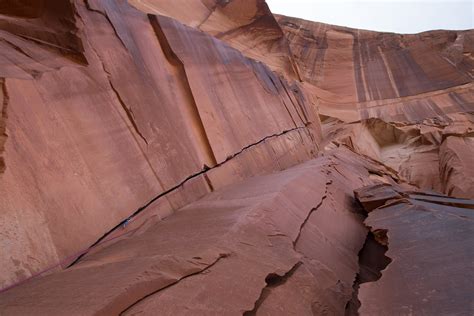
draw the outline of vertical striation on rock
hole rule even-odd
[[[92,244],[104,234],[157,196],[174,188],[173,194],[160,200],[150,213],[162,217],[209,192],[211,186],[199,175],[202,171],[224,162],[246,148],[253,152],[253,146],[273,136],[284,135],[273,155],[256,153],[247,158],[255,167],[252,171],[243,164],[235,170],[220,168],[223,172],[212,186],[265,172],[283,169],[314,156],[320,135],[317,115],[311,103],[298,88],[275,75],[264,65],[248,59],[221,41],[163,17],[148,16],[123,2],[107,1],[71,2],[72,18],[66,22],[80,40],[82,52],[88,64],[63,62],[63,50],[48,50],[48,56],[59,56],[51,60],[60,64],[59,69],[43,68],[40,76],[8,76],[9,116],[11,135],[1,156],[13,167],[3,175],[0,183],[2,218],[7,238],[2,241],[10,256],[2,256],[2,285],[6,286],[48,267],[60,258],[67,258]],[[42,54],[44,45],[16,33],[8,33],[30,50]],[[58,19],[57,12],[60,8],[44,6],[42,16]],[[15,16],[17,24],[29,23],[27,19]],[[197,176],[185,186],[178,186],[192,175]],[[27,229],[20,218],[26,218],[33,229]],[[48,25],[55,26],[65,22],[52,20]],[[295,151],[287,158],[280,157],[290,150]],[[21,274],[15,275],[21,265],[26,265]],[[43,26],[40,20],[35,20],[39,27]]]
[[[298,67],[292,55],[289,44],[284,33],[264,0],[244,0],[222,1],[218,0],[196,1],[177,0],[172,2],[165,0],[130,0],[130,4],[145,12],[171,17],[184,24],[205,32],[239,50],[246,56],[264,63],[273,70],[290,78],[301,80]]]
[[[278,21],[287,35],[291,48],[300,66],[303,78],[318,87],[356,102],[400,98],[458,86],[472,82],[474,62],[471,56],[471,48],[464,46],[459,39],[467,39],[472,42],[473,31],[435,31],[410,35],[405,35],[359,30],[329,25],[278,15]],[[446,57],[446,51],[452,52],[450,58]],[[457,59],[456,65],[451,59]]]
[[[447,194],[458,197],[474,199],[474,171],[472,168],[474,161],[474,145],[473,132],[470,132],[472,136],[468,137],[461,135],[448,135],[441,145],[440,150],[440,175],[443,185],[443,191]]]

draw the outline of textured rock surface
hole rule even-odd
[[[272,69],[294,79],[299,77],[299,71],[290,50],[288,42],[282,30],[264,0],[234,0],[230,1],[214,0],[193,1],[183,0],[170,1],[166,0],[129,0],[132,5],[145,12],[172,17],[187,25],[194,27],[222,40],[240,51],[247,56],[263,62]]]
[[[445,31],[436,31],[412,35],[403,35],[357,30],[307,21],[278,15],[277,19],[287,36],[295,59],[298,63],[305,87],[315,95],[320,112],[324,117],[323,125],[326,149],[341,144],[347,145],[357,152],[378,160],[397,171],[404,179],[423,188],[434,190],[458,197],[473,198],[474,188],[471,179],[471,168],[466,168],[472,156],[472,140],[474,104],[474,56],[474,34],[472,30],[455,32]]]
[[[339,98],[357,102],[401,98],[472,83],[474,60],[472,54],[474,42],[474,33],[470,31],[457,32],[437,31],[412,35],[401,35],[389,33],[381,33],[327,25],[279,15],[278,20],[287,36],[292,50],[300,66],[302,77],[319,88],[326,90]]]
[[[282,169],[312,157],[318,142],[319,119],[295,82],[291,84],[271,72],[266,66],[250,60],[218,40],[165,18],[149,17],[121,0],[71,4],[75,18],[74,22],[84,50],[88,66],[62,65],[58,71],[47,69],[37,78],[6,74],[3,83],[3,109],[8,109],[6,125],[8,137],[2,154],[7,166],[0,183],[1,202],[2,247],[10,255],[1,257],[2,282],[4,286],[86,247],[157,195],[177,186],[186,179],[231,158],[245,149],[253,151],[254,145],[266,140],[262,146],[274,154],[270,155],[257,152],[236,165],[221,169],[227,182],[263,172]],[[201,176],[161,204],[157,213],[164,216],[209,192],[211,188]],[[40,51],[44,46],[18,35],[22,50]],[[63,58],[61,52],[49,52]]]
[[[357,314],[370,315],[473,314],[468,280],[472,226],[469,214],[474,196],[474,84],[474,31],[437,31],[408,35],[368,32],[273,15],[264,0],[63,0],[41,1],[20,0],[0,2],[0,282],[0,315],[24,315],[165,314],[326,315]],[[447,270],[457,282],[449,284],[441,277]],[[360,204],[355,200],[353,191],[371,185],[358,193]],[[442,239],[442,248],[433,244],[433,238]]]
[[[301,76],[306,82],[311,83],[319,98],[320,110],[322,114],[336,116],[344,120],[355,120],[377,117],[385,120],[406,121],[417,121],[450,113],[473,111],[474,107],[473,87],[474,71],[474,31],[435,31],[412,35],[404,35],[366,31],[322,24],[279,15],[278,20],[288,38],[295,59],[299,66]]]
[[[34,281],[0,295],[0,313],[11,315],[39,314],[60,315],[66,310],[78,314],[117,314],[126,310],[125,315],[146,314],[152,315],[158,313],[168,315],[209,313],[241,314],[247,311],[266,314],[287,312],[305,314],[342,313],[352,294],[352,284],[358,269],[357,254],[364,242],[367,231],[362,222],[362,215],[352,210],[354,202],[352,190],[371,183],[369,172],[387,173],[383,166],[368,160],[356,160],[357,155],[346,149],[341,148],[303,164],[275,174],[253,178],[210,194],[204,198],[185,207],[173,215],[143,231],[139,230],[128,238],[87,257],[72,268]],[[288,305],[283,299],[300,283],[306,284],[297,305]]]
[[[473,115],[469,113],[447,114],[442,118],[427,119],[416,123],[406,122],[386,122],[380,119],[372,119],[345,124],[335,118],[329,118],[323,121],[324,145],[328,149],[341,144],[348,146],[357,152],[371,157],[383,163],[397,171],[401,177],[412,183],[424,188],[463,198],[474,198],[474,188],[471,178],[472,170],[468,166],[472,164],[473,150],[472,140],[474,123]]]
[[[453,198],[422,192],[412,192],[379,185],[356,191],[356,195],[370,213],[365,222],[375,234],[379,243],[388,243],[388,251],[384,254],[391,259],[391,263],[382,272],[380,279],[362,284],[358,295],[361,305],[359,312],[363,315],[419,315],[423,314],[438,315],[469,315],[472,311],[472,280],[474,276],[472,270],[472,245],[474,241],[473,209],[474,201]],[[377,208],[373,208],[377,204],[383,204]]]

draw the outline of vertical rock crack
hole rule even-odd
[[[2,103],[0,121],[0,176],[4,172],[6,168],[5,159],[3,155],[4,153],[4,149],[7,138],[6,128],[7,116],[7,109],[9,104],[10,98],[6,84],[6,78],[0,78],[0,82],[2,94],[2,99],[3,97]]]

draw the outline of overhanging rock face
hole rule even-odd
[[[470,314],[470,285],[459,276],[469,274],[472,199],[474,195],[473,169],[474,145],[474,31],[436,31],[407,35],[363,31],[273,15],[264,0],[63,0],[41,1],[17,0],[0,3],[0,269],[0,315],[188,314],[303,315],[384,314]],[[439,276],[444,270],[452,272],[458,288]],[[443,238],[440,248],[432,243],[434,238]]]

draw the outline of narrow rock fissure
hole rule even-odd
[[[118,101],[119,102],[127,117],[125,120],[121,111],[115,107],[113,108],[116,110],[131,134],[135,141],[150,169],[160,186],[164,187],[162,182],[159,177],[152,164],[149,160],[138,138],[139,137],[148,145],[147,139],[140,133],[133,117],[133,112],[130,107],[130,114],[126,105],[121,98],[118,92],[113,85],[111,79],[111,74],[106,68],[105,64],[100,55],[96,49],[89,40],[87,36],[85,29],[84,32],[84,38],[87,43],[96,57],[100,65],[102,70],[107,78],[108,83],[110,87],[116,96]],[[84,26],[85,23],[80,14],[77,12],[75,13]],[[131,125],[127,124],[127,120],[127,118]],[[132,133],[134,129],[135,133]]]
[[[325,184],[326,185],[325,190],[325,192],[317,206],[311,209],[304,220],[301,224],[297,236],[293,242],[293,247],[295,248],[303,230],[306,224],[309,220],[312,214],[320,208],[323,204],[328,195],[328,186],[332,184],[332,180],[328,180]]]
[[[187,182],[204,174],[213,169],[218,168],[225,164],[230,160],[238,156],[250,148],[258,145],[262,143],[271,138],[279,137],[291,132],[302,129],[307,127],[296,127],[279,133],[267,136],[255,143],[246,146],[236,153],[229,156],[223,161],[210,168],[206,166],[199,172],[193,174],[189,176],[176,185],[162,192],[153,198],[148,202],[144,205],[140,207],[133,213],[128,217],[123,220],[107,232],[94,243],[89,247],[89,250],[101,243],[103,240],[117,229],[125,225],[135,217],[155,202],[163,197],[176,190],[183,186]],[[80,260],[84,256],[89,252],[87,251],[82,254],[70,264],[69,263],[68,268],[72,266]]]
[[[260,296],[255,303],[254,307],[251,311],[246,311],[242,314],[245,316],[254,316],[261,305],[270,294],[271,290],[285,283],[303,263],[299,260],[289,271],[282,276],[275,273],[269,273],[265,279],[266,285],[262,290]],[[305,226],[314,212],[318,210],[323,204],[328,195],[328,186],[332,184],[332,180],[328,180],[325,185],[326,185],[325,192],[320,201],[316,206],[309,211],[306,217],[301,224],[298,231],[298,235],[296,237],[292,242],[293,246],[295,252],[300,253],[295,249],[298,241]]]
[[[210,18],[217,8],[218,4],[218,2],[215,3],[215,4],[210,7],[212,8],[207,8],[210,10],[208,14],[206,16],[196,27],[197,29],[201,30],[201,26],[203,26],[208,20]]]
[[[226,253],[224,253],[219,255],[219,256],[215,261],[208,265],[203,269],[194,273],[193,273],[186,275],[172,283],[165,286],[156,290],[156,291],[151,292],[137,300],[124,309],[119,315],[122,315],[136,305],[147,298],[152,296],[173,286],[174,286],[183,280],[194,276],[200,274],[214,266],[222,259],[229,257],[232,254]]]
[[[351,300],[346,304],[345,315],[348,316],[354,316],[359,315],[358,311],[361,306],[361,303],[358,298],[359,289],[361,284],[369,282],[375,282],[382,277],[382,272],[391,262],[393,260],[385,255],[388,250],[388,245],[387,230],[375,230],[368,232],[365,243],[359,253],[359,271],[353,285],[353,294]]]
[[[279,275],[275,273],[269,273],[265,279],[266,286],[263,288],[259,297],[255,303],[253,309],[249,311],[245,311],[242,316],[254,316],[262,304],[265,300],[270,294],[272,289],[282,285],[286,283],[286,282],[295,272],[303,263],[299,261],[287,272],[283,275]]]
[[[120,42],[127,51],[128,51],[128,49],[124,41],[119,34],[115,28],[112,22],[109,17],[106,13],[96,9],[92,8],[89,3],[89,0],[84,0],[84,3],[86,7],[89,11],[97,13],[105,17],[105,18],[111,26],[113,30]]]
[[[3,97],[2,104],[0,120],[0,175],[5,171],[6,167],[5,161],[3,156],[4,148],[6,142],[7,136],[6,132],[7,110],[9,103],[10,98],[6,84],[6,78],[0,78],[0,84],[2,88],[2,93]]]
[[[126,104],[113,84],[109,73],[105,70],[104,66],[104,71],[106,71],[106,73],[108,77],[110,86],[112,90],[115,94],[118,100],[125,112],[129,121],[132,125],[135,131],[145,143],[148,147],[149,144],[146,138],[141,132],[134,118],[134,116],[131,108],[129,108]]]
[[[135,131],[148,147],[148,141],[144,136],[139,129],[137,124],[135,121],[134,116],[132,110],[128,107],[116,88],[112,82],[112,78],[111,74],[107,68],[106,68],[105,64],[100,55],[94,47],[87,38],[85,35],[86,40],[99,61],[102,68],[107,78],[110,88],[111,88],[124,111],[130,123]],[[113,28],[112,22],[107,18],[106,14],[100,11],[91,8],[87,0],[84,1],[87,9],[93,12],[100,14],[106,18]],[[77,13],[78,18],[81,20],[83,24],[85,23],[79,13]],[[123,45],[124,44],[114,29],[114,31],[120,40]]]
[[[184,63],[176,54],[173,50],[160,24],[156,15],[148,14],[148,18],[158,41],[168,62],[174,67],[178,74],[179,82],[182,90],[186,96],[190,105],[188,109],[190,118],[193,122],[192,126],[195,127],[194,131],[202,148],[204,157],[206,161],[206,163],[212,166],[218,164],[213,150],[197,105],[188,77]]]
[[[326,193],[321,199],[321,200],[318,205],[314,208],[311,209],[307,216],[304,220],[300,226],[297,237],[295,239],[293,242],[293,245],[296,246],[296,245],[299,240],[304,227],[309,220],[312,214],[320,207],[321,207],[327,197]]]

